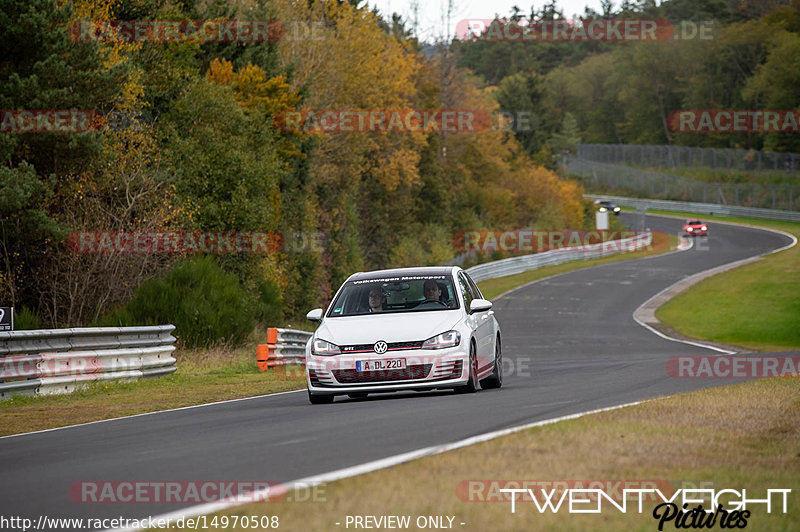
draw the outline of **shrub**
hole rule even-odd
[[[266,281],[259,284],[256,302],[255,315],[256,320],[267,326],[278,326],[282,321],[282,301],[280,289],[274,282]]]
[[[14,320],[14,326],[15,330],[32,330],[41,328],[39,316],[32,310],[27,307],[21,307],[19,310],[15,309]]]
[[[236,276],[223,271],[212,257],[199,257],[182,262],[168,273],[163,279],[152,279],[143,283],[126,306],[116,310],[101,321],[99,325],[114,326],[172,324],[176,325],[176,334],[187,346],[206,346],[221,341],[235,344],[240,343],[253,331],[256,307],[241,286]],[[258,306],[262,314],[267,306],[263,304]]]

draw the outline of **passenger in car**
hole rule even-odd
[[[438,283],[435,280],[429,279],[424,282],[424,295],[426,300],[440,300],[442,290]]]
[[[386,296],[382,292],[382,290],[378,287],[371,289],[369,293],[369,312],[372,313],[382,312],[385,310]]]

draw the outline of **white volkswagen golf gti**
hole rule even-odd
[[[453,389],[462,392],[475,392],[479,386],[498,389],[502,384],[501,333],[490,302],[486,300],[468,274],[459,267],[422,267],[385,270],[353,274],[340,287],[325,314],[321,308],[309,311],[307,319],[321,322],[306,347],[306,369],[309,400],[314,404],[331,403],[336,395],[363,397],[370,393],[410,390]]]

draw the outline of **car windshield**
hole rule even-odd
[[[688,225],[698,225],[702,224],[702,221],[698,220],[692,220],[687,222]]]
[[[399,276],[348,281],[333,302],[328,312],[327,317],[338,317],[385,313],[420,312],[450,310],[459,308],[458,300],[456,296],[451,277],[447,275],[421,275],[419,276]]]

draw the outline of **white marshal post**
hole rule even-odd
[[[596,228],[598,231],[609,230],[609,213],[606,209],[605,211],[596,211]]]

